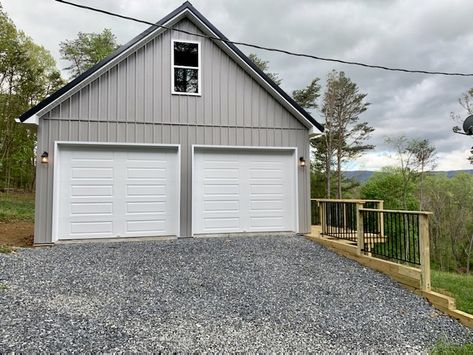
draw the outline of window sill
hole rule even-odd
[[[186,96],[190,96],[199,97],[203,95],[200,93],[190,93],[180,92],[176,92],[172,91],[171,94],[173,95]]]

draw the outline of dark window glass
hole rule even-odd
[[[174,68],[174,92],[194,93],[198,93],[198,70],[196,69],[178,68]]]
[[[198,62],[198,43],[174,42],[174,65],[183,66],[198,67],[199,63]]]

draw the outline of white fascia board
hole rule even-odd
[[[309,130],[309,138],[315,138],[320,136],[324,134],[324,133],[319,130],[319,129],[314,126]]]
[[[35,114],[31,116],[26,120],[22,122],[17,118],[15,120],[16,123],[24,124],[28,124],[39,125],[39,116],[36,114]]]

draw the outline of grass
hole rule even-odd
[[[469,344],[459,345],[451,344],[440,341],[435,346],[430,352],[430,354],[435,355],[469,355],[473,354],[473,344]]]
[[[8,287],[5,283],[1,283],[0,281],[0,290],[7,290],[8,288]]]
[[[10,246],[1,244],[0,245],[0,253],[5,253],[3,254],[11,253],[15,250]]]
[[[468,313],[473,314],[473,275],[465,275],[454,273],[431,270],[431,280],[432,286],[435,291],[449,295],[454,297],[456,302],[456,308]]]
[[[26,193],[0,193],[0,222],[8,222],[23,221],[34,222],[34,195]]]

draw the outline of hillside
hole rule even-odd
[[[364,182],[364,181],[368,180],[375,171],[361,170],[356,170],[352,171],[347,171],[343,172],[344,176],[348,178],[352,178],[360,182]],[[471,174],[473,174],[473,169],[470,169],[466,170],[461,170],[439,171],[435,171],[431,173],[438,174],[447,174],[448,177],[451,177],[459,173],[463,172]]]

